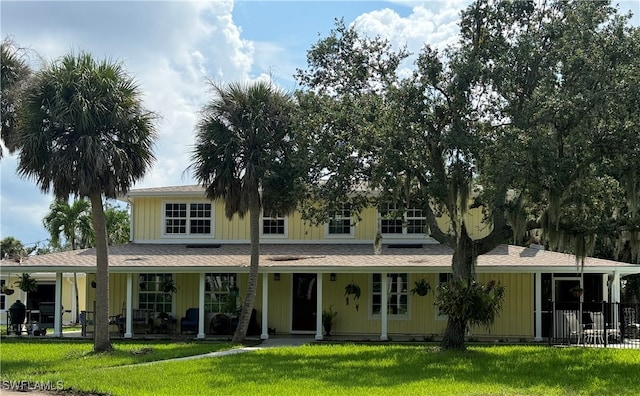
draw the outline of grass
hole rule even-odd
[[[471,346],[467,352],[444,352],[422,345],[342,345],[316,344],[307,346],[274,348],[222,357],[182,361],[171,361],[139,366],[135,363],[231,347],[227,344],[190,343],[182,344],[145,344],[133,342],[115,343],[116,352],[109,354],[91,354],[91,343],[30,341],[3,341],[0,349],[2,380],[62,381],[63,387],[116,395],[233,394],[294,395],[395,395],[399,394],[434,395],[632,395],[640,392],[637,376],[640,371],[640,351],[587,348],[552,348],[540,346]],[[134,355],[130,351],[147,347],[153,348],[150,354]],[[88,367],[92,368],[91,375],[85,375]]]

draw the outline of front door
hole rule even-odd
[[[306,332],[315,331],[316,327],[316,313],[317,291],[317,283],[316,274],[293,274],[292,301],[292,332]]]

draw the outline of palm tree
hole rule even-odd
[[[18,147],[15,134],[15,111],[19,98],[19,89],[24,81],[27,79],[31,72],[26,59],[26,51],[18,46],[9,38],[5,38],[0,44],[0,53],[1,57],[0,62],[1,79],[0,84],[0,114],[2,114],[2,119],[0,123],[0,128],[2,141],[11,153],[15,152]],[[3,151],[0,147],[0,160],[3,155]]]
[[[21,241],[11,236],[3,238],[0,242],[0,259],[4,259],[13,260],[17,262],[22,262],[23,258],[28,256],[36,248],[25,248]]]
[[[128,210],[117,207],[108,202],[106,203],[105,212],[106,224],[108,236],[108,244],[111,245],[124,244],[129,242],[130,236],[130,219]]]
[[[60,240],[60,234],[63,234],[67,244],[72,250],[89,247],[89,239],[92,235],[90,203],[84,199],[75,199],[71,205],[67,200],[55,199],[50,206],[50,210],[43,220],[43,225],[50,235],[50,242],[53,247],[59,249],[62,247]],[[77,273],[74,271],[75,306],[79,307],[79,297],[77,279]],[[75,318],[77,324],[78,317]]]
[[[19,157],[18,174],[26,178],[32,178],[43,192],[52,191],[56,198],[66,200],[72,195],[90,198],[96,251],[96,306],[94,351],[112,350],[108,329],[108,257],[105,218],[102,197],[113,198],[128,191],[135,181],[140,179],[154,160],[152,148],[156,133],[154,123],[155,115],[142,108],[140,90],[121,64],[107,60],[97,61],[90,54],[82,52],[77,55],[69,54],[38,71],[26,90],[18,112]]]
[[[68,201],[60,199],[55,199],[50,206],[49,211],[43,220],[43,225],[50,235],[50,241],[54,248],[61,248],[60,235],[63,235],[67,245],[73,250],[89,247],[92,231],[91,220],[91,210],[89,201],[82,199],[75,199],[71,205]]]
[[[259,216],[263,206],[284,216],[295,208],[294,184],[296,180],[295,140],[291,134],[291,119],[293,104],[290,96],[267,82],[256,82],[251,84],[233,83],[223,86],[211,83],[216,97],[205,106],[197,127],[195,148],[192,153],[192,162],[188,169],[192,171],[196,179],[205,187],[207,197],[212,200],[223,199],[225,203],[225,214],[230,220],[236,213],[242,218],[248,210],[250,216],[250,231],[251,253],[249,278],[241,315],[233,339],[234,343],[244,341],[256,295],[259,265]]]

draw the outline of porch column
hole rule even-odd
[[[262,312],[261,316],[262,328],[262,332],[260,338],[264,340],[269,339],[268,328],[268,283],[269,275],[266,273],[262,273]]]
[[[199,315],[198,326],[198,331],[197,338],[201,339],[205,338],[205,277],[205,272],[200,272],[199,275],[199,285],[198,306],[199,310],[198,311]]]
[[[125,331],[124,338],[132,338],[133,335],[132,330],[132,315],[133,283],[133,273],[127,273],[126,280],[126,297],[125,316],[126,320],[125,327]]]
[[[62,337],[62,310],[63,310],[61,301],[62,299],[62,272],[56,272],[55,285],[54,308],[54,330],[53,337]]]
[[[543,341],[542,334],[542,286],[541,288],[542,280],[542,273],[534,273],[535,279],[534,301],[535,307],[535,325],[534,336],[535,341]]]
[[[323,340],[323,334],[322,316],[323,306],[322,302],[323,294],[323,273],[316,273],[317,281],[317,290],[316,313],[316,331],[315,340]]]
[[[619,323],[620,319],[619,310],[621,299],[620,293],[621,291],[621,278],[619,272],[615,271],[611,285],[611,302],[617,305],[613,306],[617,309],[613,309],[613,314],[612,323]]]
[[[611,295],[612,293],[611,299],[613,303],[620,303],[620,298],[621,298],[620,294],[621,290],[621,280],[620,273],[616,271],[613,278],[611,286]]]
[[[381,276],[381,330],[380,341],[388,341],[388,284],[387,273],[382,273]]]

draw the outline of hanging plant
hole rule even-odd
[[[22,290],[26,292],[33,292],[37,291],[37,281],[33,278],[27,273],[23,273],[18,279],[15,283],[16,286]]]
[[[14,289],[12,289],[8,288],[6,285],[1,287],[3,288],[0,291],[2,293],[6,295],[12,295],[14,293]]]
[[[430,291],[431,287],[427,280],[423,278],[419,280],[414,282],[415,286],[414,288],[410,290],[410,291],[412,295],[418,294],[420,296],[425,296]]]
[[[359,286],[355,283],[352,280],[345,288],[346,305],[349,305],[349,296],[353,294],[353,301],[356,302],[358,301],[361,295],[361,290]],[[358,311],[359,307],[359,303],[355,303],[356,311]]]
[[[173,278],[166,277],[162,282],[161,281],[160,288],[163,292],[168,294],[177,292],[177,286]]]
[[[579,297],[583,295],[584,289],[578,285],[571,288],[570,291],[575,297]]]

